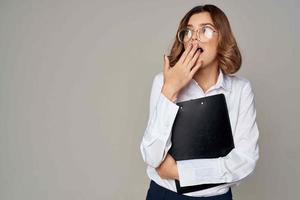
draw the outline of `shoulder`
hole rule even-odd
[[[163,72],[161,71],[157,73],[154,75],[154,80],[159,81],[163,81]]]
[[[236,75],[227,75],[226,78],[231,81],[231,89],[230,96],[235,105],[239,105],[238,106],[240,110],[239,113],[244,113],[250,106],[254,106],[255,97],[254,93],[252,89],[251,82],[250,80],[242,76]]]
[[[153,81],[153,85],[158,86],[162,86],[163,84],[163,80],[164,82],[163,78],[164,80],[163,73],[162,71],[157,73],[154,75]]]
[[[247,92],[252,91],[251,82],[250,80],[242,76],[233,74],[235,75],[224,75],[226,84],[230,86],[232,91]]]

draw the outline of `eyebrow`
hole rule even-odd
[[[210,26],[215,27],[213,24],[209,23],[202,23],[198,25],[199,27],[201,26],[208,25],[212,25]],[[194,26],[190,24],[186,25],[189,27],[193,27]]]

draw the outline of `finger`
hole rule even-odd
[[[203,60],[199,61],[201,62],[197,62],[197,63],[192,69],[190,73],[191,78],[190,76],[191,79],[197,71],[203,66]]]
[[[200,55],[200,50],[198,50],[194,55],[190,62],[188,63],[187,67],[190,71],[191,69],[194,65],[198,59]]]
[[[193,47],[186,57],[183,63],[186,65],[188,64],[193,57],[197,49],[198,45],[194,45]]]
[[[170,66],[169,64],[169,60],[167,56],[165,54],[164,57],[164,70],[165,72],[169,70]]]
[[[191,50],[192,48],[192,43],[190,43],[185,50],[178,61],[181,63],[183,63],[186,57]]]

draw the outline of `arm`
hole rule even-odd
[[[151,92],[150,96],[149,117],[148,121],[141,144],[140,143],[140,148],[144,162],[151,166],[155,168],[158,167],[165,158],[168,151],[171,147],[171,132],[172,126],[179,108],[174,102],[170,100],[162,93],[163,81],[163,77],[161,74],[157,74],[153,80]]]
[[[254,169],[259,156],[258,138],[259,132],[256,122],[256,112],[254,103],[254,95],[249,80],[243,88],[240,104],[239,114],[234,137],[235,148],[226,156],[213,159],[198,159],[181,161],[177,161],[177,164],[179,179],[181,186],[195,185],[199,184],[212,183],[234,182],[242,179],[251,174]]]

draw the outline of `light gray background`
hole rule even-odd
[[[186,1],[182,0],[154,1],[109,1],[27,0],[0,0],[0,200],[7,200],[93,200],[100,199],[111,200],[144,199],[149,185],[149,180],[146,174],[146,166],[143,162],[139,147],[147,123],[150,89],[154,75],[162,70],[163,62],[163,53],[169,50],[180,20],[189,9],[202,3],[215,3],[225,12],[229,19],[243,56],[243,64],[238,74],[249,79],[254,89],[257,112],[257,120],[260,131],[260,158],[255,173],[237,187],[233,188],[234,198],[241,200],[267,200],[298,199],[297,195],[300,183],[299,161],[299,104],[300,100],[299,61],[299,1],[294,0],[278,1],[271,0],[237,1],[232,0],[216,1]]]

